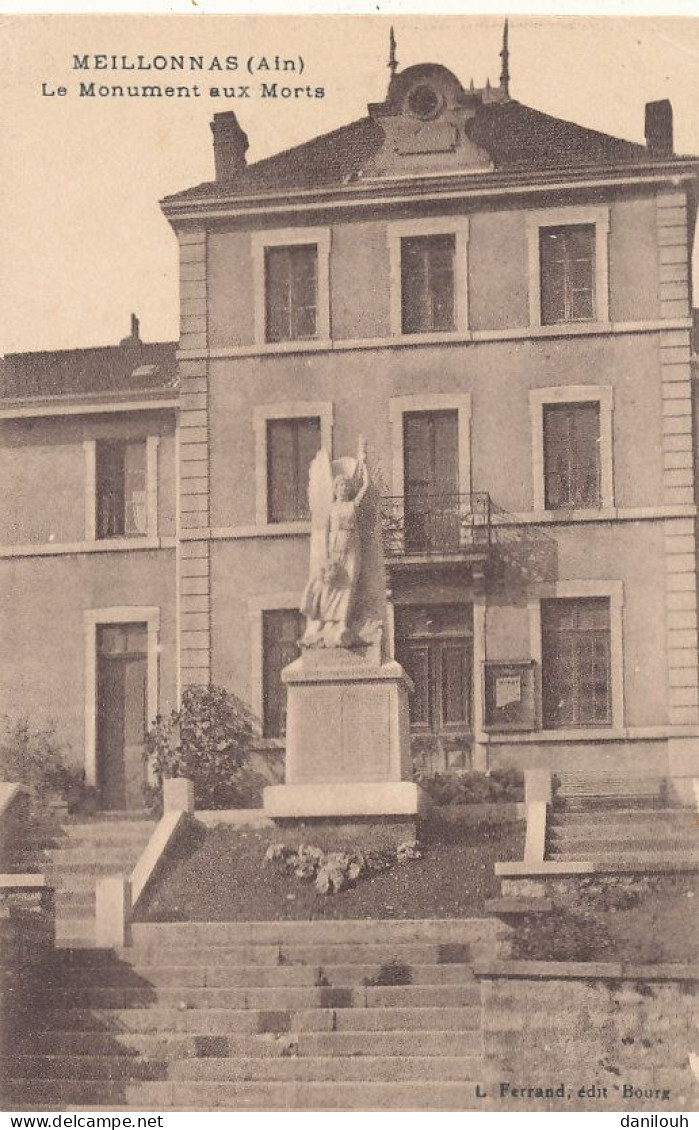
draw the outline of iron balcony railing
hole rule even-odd
[[[491,502],[488,493],[451,493],[429,494],[416,493],[412,495],[382,498],[381,512],[384,552],[387,561],[412,556],[467,555],[471,553],[487,551],[491,544]]]

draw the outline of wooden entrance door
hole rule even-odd
[[[407,413],[404,417],[405,542],[406,553],[436,553],[453,551],[459,547],[459,500],[458,413],[454,410]]]
[[[432,735],[437,738],[446,735],[464,735],[470,733],[473,665],[472,609],[470,604],[459,605],[409,606],[396,609],[396,657],[406,669],[414,684],[410,707],[411,728],[414,732]]]
[[[143,742],[147,725],[147,627],[143,624],[102,625],[98,631],[98,706],[97,729],[98,749],[97,768],[101,805],[105,810],[142,809],[144,802],[143,789],[146,779]]]

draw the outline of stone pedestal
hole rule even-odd
[[[402,667],[395,661],[381,662],[374,649],[309,648],[281,674],[288,691],[285,784],[264,789],[264,810],[270,816],[279,818],[415,816],[424,807],[427,799],[413,780],[410,750],[408,698],[411,682]]]

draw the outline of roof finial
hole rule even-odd
[[[506,96],[509,97],[509,83],[510,79],[509,66],[508,25],[508,20],[506,19],[504,24],[503,35],[503,45],[500,54],[502,61],[502,67],[500,79],[500,86]]]
[[[391,73],[391,78],[393,78],[398,67],[398,62],[396,56],[396,40],[393,25],[390,29],[389,48],[389,57],[388,68]]]

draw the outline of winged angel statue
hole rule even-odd
[[[302,598],[301,610],[307,619],[307,627],[302,642],[302,646],[349,647],[362,642],[361,617],[368,609],[358,607],[357,597],[366,540],[362,535],[361,507],[369,486],[365,442],[360,439],[358,459],[344,458],[331,462],[328,451],[320,450],[311,464],[309,475],[309,500],[312,518],[309,579]]]

